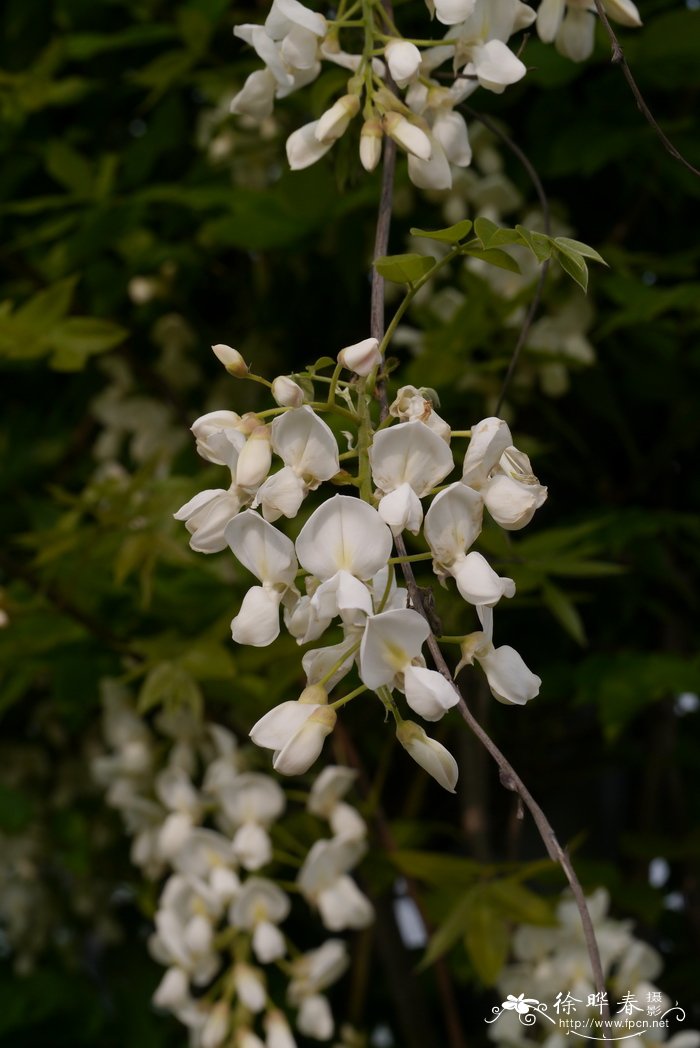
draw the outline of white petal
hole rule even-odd
[[[273,1012],[268,1012],[265,1019],[266,1048],[298,1048],[288,1024],[283,1014],[277,1010]]]
[[[442,718],[446,711],[458,703],[459,695],[453,686],[438,672],[423,667],[411,666],[404,671],[404,691],[408,705],[425,720],[436,721]]]
[[[496,474],[484,485],[482,492],[485,504],[490,514],[497,523],[506,530],[519,530],[528,524],[536,511],[546,499],[547,489],[538,483],[525,484],[503,474]]]
[[[441,482],[455,466],[449,446],[434,432],[425,425],[405,422],[378,432],[375,436],[369,454],[374,482],[381,492],[386,493],[394,490],[404,483],[408,483],[420,499]]]
[[[287,466],[291,466],[298,475],[304,479],[309,487],[313,489],[320,482],[330,479],[339,469],[337,442],[330,428],[307,404],[289,411],[275,419],[271,427],[273,448]]]
[[[354,624],[364,625],[364,617],[373,612],[371,595],[366,585],[346,571],[340,571],[319,586],[311,599],[311,604],[319,618],[330,621],[337,615],[341,615],[344,621]]]
[[[327,930],[338,931],[349,929],[361,929],[372,923],[374,915],[373,907],[367,898],[359,889],[351,877],[344,875],[337,879],[331,887],[321,892],[318,898],[319,913]]]
[[[267,476],[271,465],[271,453],[269,429],[265,426],[259,426],[249,437],[240,453],[236,468],[236,484],[240,487],[252,489],[257,489]]]
[[[230,105],[231,113],[249,116],[254,120],[260,122],[271,116],[273,111],[276,82],[274,77],[267,68],[261,70],[257,70],[249,75],[242,88],[234,97]]]
[[[206,460],[219,465],[226,465],[234,472],[239,453],[245,442],[246,438],[242,428],[244,422],[236,412],[221,410],[207,413],[196,420],[190,428],[195,437],[197,452]]]
[[[506,422],[496,417],[488,417],[472,427],[470,440],[464,460],[462,479],[463,483],[479,489],[493,469],[497,466],[502,454],[512,443],[512,435]]]
[[[557,33],[555,40],[556,49],[563,55],[573,61],[581,62],[589,58],[593,51],[595,30],[595,18],[592,12],[568,7],[566,15]]]
[[[350,638],[337,644],[310,650],[302,656],[302,667],[307,677],[307,681],[310,686],[326,677],[332,668],[338,664],[337,668],[326,682],[326,687],[330,690],[351,671],[356,656],[354,652],[349,654],[343,659],[344,654],[352,647]]]
[[[393,535],[373,508],[359,499],[348,496],[337,495],[327,501],[313,513],[303,528],[297,540],[296,547],[300,563],[309,572],[322,580],[327,579],[344,569],[362,580],[370,579],[384,567],[391,553]]]
[[[251,822],[243,825],[235,833],[232,844],[235,855],[246,870],[254,871],[259,869],[270,861],[272,857],[272,845],[267,831],[261,826]]]
[[[563,19],[566,7],[566,0],[541,0],[537,13],[537,19],[536,24],[538,35],[543,42],[550,43],[554,40]]]
[[[261,506],[264,518],[269,521],[277,520],[281,514],[291,519],[296,516],[307,493],[307,486],[291,467],[285,466],[275,474],[269,477],[260,487],[253,502],[254,507]]]
[[[333,1035],[334,1023],[332,1012],[327,999],[319,994],[303,997],[297,1017],[296,1023],[299,1030],[303,1035],[319,1040],[328,1040]]]
[[[475,605],[492,606],[496,604],[502,596],[513,597],[515,593],[515,585],[512,579],[498,576],[481,554],[473,551],[455,565],[452,570],[460,593],[464,599]]]
[[[397,673],[401,673],[414,657],[420,654],[421,649],[430,632],[430,628],[423,616],[410,608],[380,613],[367,620],[360,650],[360,677],[367,686],[373,689],[392,682]]]
[[[326,737],[334,728],[337,717],[335,710],[327,706],[317,706],[307,720],[275,755],[273,761],[273,767],[278,773],[291,776],[302,774],[310,768],[320,754]]]
[[[390,527],[393,534],[398,536],[405,529],[415,535],[419,532],[423,519],[423,512],[420,500],[408,483],[404,483],[383,497],[378,506],[378,512],[384,522]]]
[[[541,679],[530,671],[517,651],[508,645],[492,649],[488,653],[476,656],[486,675],[490,689],[495,698],[504,703],[524,705],[538,694],[541,684]]]
[[[642,24],[638,9],[631,0],[603,0],[603,5],[610,17],[615,21],[625,26],[634,27],[638,27]]]
[[[267,964],[286,955],[286,944],[284,936],[276,926],[269,921],[261,921],[255,925],[252,940],[253,951],[257,960],[262,964]]]
[[[192,537],[190,541],[191,548],[197,551],[206,553],[219,552],[226,548],[225,527],[240,510],[240,498],[236,492],[222,489],[209,489],[199,493],[174,514],[175,519],[185,521],[186,526]]]
[[[313,704],[301,703],[291,700],[282,703],[269,711],[254,725],[249,734],[253,742],[260,747],[278,750],[282,748],[288,740],[306,721],[317,707]]]
[[[232,639],[238,644],[260,647],[270,645],[280,633],[279,610],[281,594],[256,585],[247,591],[238,614],[231,622]]]
[[[266,989],[261,973],[250,965],[238,964],[234,968],[233,975],[236,992],[242,1004],[253,1013],[261,1012],[265,1006],[267,997]]]
[[[285,66],[293,72],[313,70],[316,66],[318,41],[315,35],[299,26],[293,26],[280,43],[280,53]]]
[[[357,810],[347,803],[339,802],[333,808],[329,817],[330,828],[335,837],[346,840],[358,840],[367,838],[367,826],[364,820]]]
[[[318,121],[314,121],[303,126],[292,133],[287,140],[286,149],[289,165],[292,170],[301,170],[310,166],[316,162],[327,153],[334,144],[334,140],[319,142],[316,136]]]
[[[247,510],[232,520],[226,529],[226,540],[237,559],[254,575],[262,582],[292,586],[297,570],[297,564],[293,542],[252,510]]]
[[[414,760],[422,767],[442,786],[450,792],[454,793],[458,775],[458,765],[447,749],[435,740],[431,739],[420,726],[410,721],[403,721],[397,729],[397,737],[400,743]]]
[[[385,132],[411,155],[425,161],[429,160],[432,152],[432,143],[426,132],[397,112],[389,112],[384,116],[383,124]]]
[[[466,167],[471,163],[472,153],[469,141],[466,122],[460,114],[453,111],[439,113],[433,123],[432,133],[435,139],[440,143],[449,162],[461,167]]]
[[[438,191],[452,188],[452,174],[449,162],[441,144],[438,140],[432,136],[428,139],[431,144],[431,153],[428,159],[421,158],[409,153],[408,160],[408,172],[411,182],[419,188]]]
[[[481,530],[483,510],[483,501],[480,494],[460,482],[456,482],[435,497],[425,517],[424,534],[436,561],[448,565],[467,550],[477,538]]]
[[[158,986],[153,996],[153,1003],[158,1007],[170,1010],[183,1005],[189,1000],[189,979],[185,971],[177,967],[170,967],[165,973]]]
[[[475,5],[475,0],[435,0],[435,15],[438,21],[445,25],[454,25],[463,22],[470,16],[474,9]]]
[[[518,81],[524,77],[526,72],[526,67],[502,41],[492,39],[472,49],[472,60],[480,84],[487,89],[500,94],[505,87]]]
[[[406,83],[419,69],[421,62],[421,54],[416,46],[405,40],[393,39],[388,42],[385,47],[385,55],[391,75],[395,81]]]
[[[357,778],[357,771],[344,766],[330,765],[323,769],[314,782],[311,788],[307,804],[307,809],[314,814],[327,817],[335,806],[348,792]]]
[[[324,16],[308,9],[298,0],[275,0],[264,27],[274,36],[276,29],[279,29],[281,18],[298,25],[308,30],[318,37],[325,37],[327,29],[327,23]]]

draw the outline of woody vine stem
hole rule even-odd
[[[502,785],[516,794],[530,813],[550,858],[562,868],[573,894],[580,917],[596,989],[605,1001],[605,983],[600,954],[591,917],[583,890],[568,853],[560,843],[552,826],[544,812],[504,754],[474,716],[455,681],[431,627],[427,642],[435,667],[460,696],[457,707],[462,718],[496,763]],[[374,258],[385,256],[388,248],[392,212],[396,146],[392,140],[386,138],[384,147],[381,191],[374,245]],[[402,534],[398,534],[394,539],[411,606],[430,623],[421,592],[417,583]],[[384,302],[384,280],[373,266],[371,282],[371,306],[370,311],[371,335],[381,343],[385,333]],[[380,377],[377,382],[376,391],[380,402],[382,422],[388,413],[388,404],[384,380]],[[609,1018],[609,1010],[606,1003],[603,1014]],[[610,1045],[610,1038],[606,1032],[605,1043]]]

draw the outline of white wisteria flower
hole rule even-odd
[[[284,936],[277,926],[284,921],[290,912],[290,900],[286,893],[274,882],[261,877],[248,877],[229,909],[229,921],[233,927],[252,932],[252,945],[254,954],[259,962],[265,964],[285,955],[286,947]]]
[[[278,783],[269,776],[253,772],[239,774],[233,783],[222,788],[219,794],[220,803],[225,818],[235,832],[232,843],[233,853],[245,869],[254,871],[269,862],[272,854],[272,847],[267,828],[284,811],[286,803],[285,795]]]
[[[366,837],[367,829],[365,822],[355,808],[342,800],[352,786],[357,776],[356,771],[347,767],[331,765],[323,769],[312,785],[306,807],[312,813],[327,820],[335,837],[358,839]]]
[[[464,665],[472,665],[475,660],[479,663],[486,676],[489,687],[494,697],[505,704],[524,705],[539,694],[541,679],[529,670],[519,653],[508,644],[495,648],[492,642],[493,628],[493,612],[491,607],[481,607],[477,609],[484,630],[467,635],[461,645],[461,659],[456,669],[456,674]]]
[[[273,768],[281,774],[290,775],[302,774],[313,764],[320,754],[326,737],[334,728],[337,717],[335,710],[327,705],[327,691],[317,683],[305,689],[299,699],[284,702],[266,713],[251,729],[250,736],[255,745],[274,750]]]
[[[364,928],[373,921],[373,907],[347,872],[358,863],[366,852],[366,843],[361,839],[334,838],[330,840],[317,840],[310,850],[297,878],[299,889],[307,900],[318,908],[325,927],[332,931]]]
[[[350,496],[336,495],[329,499],[312,514],[302,529],[296,541],[296,553],[302,567],[323,582],[342,570],[363,581],[371,579],[386,566],[392,547],[392,534],[375,509],[361,500]]]
[[[360,342],[346,347],[340,350],[337,356],[338,363],[347,369],[352,371],[361,376],[368,376],[381,362],[382,358],[379,348],[379,344],[377,338],[371,337]]]
[[[529,458],[512,445],[512,438],[509,428],[503,420],[492,417],[483,420],[472,428],[472,436],[464,461],[462,482],[480,493],[490,514],[497,523],[506,530],[519,530],[529,523],[537,510],[547,498],[547,488],[540,484],[533,472]]]
[[[208,489],[198,493],[174,514],[174,518],[179,521],[184,521],[186,527],[191,536],[190,547],[197,552],[208,553],[220,552],[226,548],[225,529],[228,523],[239,513],[242,504],[239,492],[235,484],[228,489]]]
[[[448,423],[437,414],[432,396],[437,396],[434,391],[423,388],[419,389],[411,385],[406,385],[399,389],[395,399],[389,407],[390,416],[398,418],[401,422],[408,421],[420,421],[438,434],[441,438],[449,443],[451,434],[451,429]]]
[[[284,463],[283,469],[268,478],[258,490],[253,506],[262,506],[263,516],[270,521],[275,520],[280,516],[295,517],[307,493],[335,475],[339,471],[338,448],[334,435],[325,422],[307,404],[288,411],[274,420],[271,426],[272,448]]]
[[[386,685],[399,687],[405,694],[408,705],[426,720],[434,721],[439,719],[460,700],[453,686],[438,671],[426,669],[420,650],[430,634],[430,628],[424,617],[412,609],[398,609],[374,615],[367,620],[360,650],[360,677],[367,686],[373,689]]]
[[[239,613],[231,622],[232,637],[238,643],[264,647],[274,641],[279,634],[279,607],[282,600],[290,591],[296,592],[293,585],[297,567],[293,542],[252,510],[246,510],[230,521],[225,530],[226,541],[236,557],[263,585],[250,588],[244,598]]]
[[[418,533],[424,517],[420,501],[452,471],[454,463],[449,446],[432,430],[421,423],[404,422],[376,433],[369,454],[373,478],[381,499],[378,508],[378,513],[396,535],[406,528],[414,534]]]
[[[587,0],[542,0],[537,12],[536,28],[540,39],[548,44],[554,41],[556,49],[565,56],[576,62],[585,61],[592,54],[594,42],[595,22],[595,11]],[[613,20],[626,27],[640,27],[642,23],[638,10],[632,0],[603,0],[603,6],[608,16]]]

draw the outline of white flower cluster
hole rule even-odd
[[[284,1012],[271,998],[265,967],[273,965],[287,976],[287,1004],[296,1011],[296,1027],[302,1035],[319,1040],[331,1039],[335,1024],[325,990],[341,976],[349,962],[344,940],[331,938],[309,953],[293,952],[280,926],[291,912],[291,899],[275,880],[259,872],[274,859],[269,827],[283,818],[287,797],[271,776],[245,770],[233,734],[217,724],[198,725],[190,715],[161,713],[156,734],[136,712],[120,686],[108,681],[104,689],[104,733],[110,752],[93,760],[94,775],[107,790],[107,802],[119,811],[132,838],[132,859],[150,879],[167,876],[160,895],[150,947],[153,957],[167,968],[154,996],[154,1004],[173,1013],[188,1028],[193,1048],[216,1048],[224,1044],[244,1048],[294,1048],[294,1037]],[[366,851],[366,826],[360,815],[345,799],[356,774],[346,767],[327,766],[310,789],[306,810],[330,824],[332,837],[314,841],[296,876],[299,893],[319,915],[325,927],[333,932],[366,927],[373,919],[373,908],[349,874]]]
[[[569,994],[575,1005],[577,1019],[601,1018],[601,1003],[592,980],[589,954],[585,942],[577,906],[568,893],[558,904],[556,912],[557,924],[552,927],[522,925],[517,928],[512,939],[514,962],[503,968],[497,987],[510,1006],[489,1027],[489,1038],[498,1043],[526,1047],[533,1044],[533,1036],[547,1048],[563,1048],[568,1042],[566,1031],[547,1032],[544,1024],[522,1023],[521,1016],[528,1011],[526,1006],[517,1007],[517,997],[550,1003]],[[600,953],[611,1017],[629,1015],[619,1008],[625,996],[644,1005],[636,1008],[635,1017],[647,1016],[646,1001],[657,1001],[657,1007],[648,1014],[657,1018],[673,1004],[653,982],[662,971],[662,958],[651,946],[635,937],[630,920],[616,920],[608,916],[609,896],[605,888],[598,888],[587,900]],[[683,1030],[666,1041],[667,1031],[663,1026],[651,1027],[634,1036],[634,1043],[649,1048],[657,1048],[662,1044],[679,1048],[699,1048],[700,1032]]]
[[[426,667],[423,649],[431,631],[425,618],[407,605],[407,593],[396,585],[393,539],[405,531],[423,535],[435,573],[444,585],[452,577],[462,598],[475,608],[483,629],[463,637],[461,666],[477,661],[485,672],[493,695],[504,703],[524,704],[538,693],[540,682],[512,647],[493,645],[493,608],[501,598],[514,596],[515,582],[497,574],[473,546],[481,532],[484,509],[504,529],[517,530],[528,524],[548,493],[533,474],[528,457],[514,446],[508,425],[498,418],[485,418],[472,429],[460,480],[441,486],[454,468],[450,426],[436,413],[431,399],[412,386],[402,387],[390,408],[389,424],[372,431],[366,382],[381,361],[375,338],[341,350],[326,402],[306,402],[310,378],[279,378],[269,384],[280,408],[241,417],[231,411],[216,411],[197,420],[192,427],[201,456],[230,468],[231,487],[201,492],[176,513],[191,533],[191,548],[209,553],[227,546],[259,583],[249,588],[231,625],[235,642],[265,647],[279,636],[281,607],[286,628],[301,646],[318,640],[330,629],[340,627],[341,641],[308,649],[301,659],[307,685],[298,700],[286,701],[263,716],[250,733],[255,744],[272,750],[275,771],[294,776],[309,769],[336,723],[337,709],[364,691],[373,690],[396,720],[398,739],[414,759],[450,791],[454,791],[458,766],[449,752],[399,713],[393,692],[402,692],[410,709],[427,721],[436,721],[459,701],[457,689],[438,672]],[[361,498],[336,493],[313,511],[294,542],[271,522],[296,516],[306,495],[326,481],[357,485]],[[358,478],[341,470],[336,436],[317,411],[335,411],[358,425],[348,456],[358,456]],[[329,693],[356,667],[361,686],[329,703]],[[244,374],[235,356],[222,354],[229,369]],[[339,378],[343,368],[356,372],[350,381]],[[422,500],[434,495],[424,517]],[[276,416],[269,426],[261,420],[272,413]],[[335,403],[336,391],[347,407]],[[273,473],[273,452],[280,465]]]
[[[426,0],[431,14],[447,29],[443,37],[430,41],[405,39],[379,0],[365,0],[362,4],[341,0],[333,20],[310,10],[297,0],[274,0],[264,25],[240,24],[233,32],[253,48],[266,67],[251,74],[231,103],[231,110],[261,123],[271,115],[275,101],[310,83],[319,75],[324,60],[351,71],[345,93],[319,118],[294,131],[287,141],[287,155],[292,170],[308,167],[327,153],[360,113],[359,157],[364,168],[371,172],[379,162],[383,135],[391,137],[407,153],[409,178],[422,189],[447,189],[453,184],[451,166],[467,167],[472,159],[466,124],[456,107],[480,87],[498,93],[524,77],[527,67],[506,44],[511,36],[536,21],[541,40],[554,41],[559,51],[578,61],[591,55],[595,20],[592,0],[542,0],[538,13],[520,0]],[[633,0],[603,0],[609,16],[627,26],[641,25]],[[354,53],[342,49],[340,35],[356,36],[361,51]],[[451,63],[451,84],[438,80],[433,74],[446,63]]]

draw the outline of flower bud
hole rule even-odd
[[[220,1000],[212,1009],[202,1029],[201,1036],[201,1042],[202,1048],[217,1048],[224,1043],[229,1030],[230,1016],[230,1009],[228,1003]]]
[[[385,47],[385,57],[392,77],[400,85],[409,81],[419,69],[421,62],[421,53],[415,45],[405,40],[395,39],[389,41]]]
[[[246,376],[249,370],[248,366],[239,352],[230,346],[223,344],[217,344],[212,346],[213,352],[231,375],[241,378]]]
[[[317,141],[322,142],[335,141],[343,135],[351,120],[359,112],[360,102],[358,94],[348,94],[338,99],[330,109],[323,113],[317,123],[314,134]]]
[[[236,471],[236,483],[240,488],[256,489],[268,475],[271,465],[272,456],[270,430],[266,425],[258,425],[248,438],[239,456]]]
[[[265,1024],[266,1040],[268,1048],[296,1048],[296,1043],[286,1019],[283,1013],[279,1009],[268,1013],[265,1019]]]
[[[413,759],[431,775],[442,787],[454,794],[458,775],[458,767],[454,758],[447,749],[435,740],[431,739],[419,725],[411,721],[404,721],[397,726],[396,738]]]
[[[404,149],[409,153],[423,160],[429,160],[432,153],[432,145],[426,133],[397,112],[388,112],[383,119],[383,127],[385,132]]]
[[[360,135],[359,152],[361,164],[366,171],[370,172],[375,169],[381,157],[383,133],[381,122],[375,117],[364,122]]]
[[[260,1012],[264,1008],[267,996],[262,974],[257,968],[244,964],[237,964],[234,968],[233,976],[236,992],[241,1003],[249,1010],[254,1013]]]
[[[381,355],[377,338],[368,338],[356,344],[346,347],[339,352],[337,359],[340,364],[347,369],[352,371],[361,376],[366,376],[381,363]]]
[[[304,393],[301,387],[289,377],[283,376],[279,376],[273,380],[271,390],[273,398],[279,406],[296,408],[301,406],[304,402]]]

